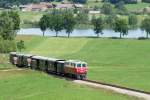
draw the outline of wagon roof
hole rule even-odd
[[[65,63],[65,61],[56,61],[59,63]]]
[[[87,63],[82,61],[76,60],[68,60],[68,62],[77,63],[85,63],[85,64]]]
[[[48,58],[47,60],[52,61],[56,61],[60,59],[52,58]]]
[[[31,58],[40,59],[45,59],[43,60],[49,59],[47,57],[39,56],[34,56]]]
[[[27,57],[34,56],[32,54],[25,54],[23,55]]]

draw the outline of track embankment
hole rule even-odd
[[[11,69],[4,69],[0,70],[2,72],[14,71],[18,71],[23,70],[25,69],[21,69],[11,68],[13,69],[9,68]]]
[[[99,88],[107,90],[113,91],[117,93],[123,94],[136,97],[139,98],[143,98],[145,100],[150,100],[150,94],[148,92],[144,92],[144,91],[137,90],[126,88],[121,87],[117,86],[110,85],[106,84],[102,84],[97,82],[92,81],[94,82],[87,80],[75,80],[72,82],[76,83],[89,86],[96,88]]]

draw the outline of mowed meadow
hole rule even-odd
[[[35,71],[28,69],[17,70],[17,67],[14,66],[9,63],[8,55],[6,54],[0,54],[0,100],[92,100],[90,99],[99,100],[143,100],[137,98],[119,94],[107,90],[101,89],[90,88],[86,86],[73,83],[72,81],[61,78],[55,76],[49,75],[43,72]],[[46,38],[34,36],[19,36],[18,35],[17,40],[21,39],[25,41],[26,46],[26,50],[23,52],[49,56],[58,57],[63,58],[63,55],[69,54],[70,55],[79,51],[89,41],[86,38],[79,46],[79,40],[73,39],[66,39],[62,38],[58,39],[59,41],[55,41],[58,40],[55,38]],[[69,42],[69,41],[73,43],[73,45],[67,43]],[[52,40],[55,45],[52,45]],[[71,49],[72,52],[68,53]],[[62,51],[60,53],[58,49]],[[76,48],[73,47],[75,46]]]
[[[117,94],[110,91],[101,90],[92,88],[89,88],[86,86],[75,84],[69,80],[67,81],[64,79],[60,79],[56,77],[40,72],[33,71],[29,70],[11,71],[5,71],[0,70],[0,100],[93,100],[91,99],[98,100],[141,100],[143,99],[138,99],[133,97],[129,97],[124,95]]]
[[[17,40],[21,39],[25,41],[26,49],[24,52],[34,54],[46,56],[50,57],[54,57],[64,59],[69,59],[82,60],[87,62],[88,64],[88,78],[91,79],[101,81],[103,82],[115,84],[128,87],[147,91],[150,91],[150,77],[149,79],[150,73],[150,55],[149,50],[150,52],[150,45],[149,47],[150,41],[148,40],[124,39],[110,39],[104,38],[106,39],[100,38],[69,38],[57,37],[59,38],[51,37],[29,36],[19,36],[18,35]]]

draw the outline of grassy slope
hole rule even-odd
[[[8,56],[4,54],[0,54],[0,71],[2,69],[11,68],[13,67],[9,64],[8,60]]]
[[[149,73],[150,67],[149,69],[150,61],[149,63],[150,55],[149,53],[150,49],[149,44],[149,40],[140,41],[136,40],[116,40],[106,39],[78,38],[72,38],[68,39],[64,38],[50,38],[34,37],[30,37],[26,43],[27,48],[26,52],[28,52],[46,56],[53,57],[69,59],[78,59],[82,60],[87,61],[89,65],[89,69],[88,76],[91,79],[99,80],[104,82],[113,83],[129,87],[150,91],[150,84],[149,86],[150,81],[149,79],[150,71]],[[22,36],[17,39],[21,38],[26,40],[27,36],[24,39],[23,36]]]
[[[1,88],[0,95],[0,99],[3,100],[92,100],[90,99],[99,100],[137,100],[136,98],[124,96],[125,95],[120,95],[106,91],[101,90],[97,90],[90,88],[85,87],[87,86],[83,86],[72,84],[72,82],[68,82],[63,79],[60,79],[54,78],[43,73],[38,72],[34,72],[27,70],[29,71],[20,71],[0,72],[0,90]]]

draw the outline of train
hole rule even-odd
[[[10,63],[20,68],[30,68],[34,70],[37,70],[42,71],[48,73],[56,74],[61,76],[65,76],[77,79],[82,80],[87,78],[87,72],[88,70],[87,63],[82,61],[76,60],[69,60],[53,58],[46,57],[29,54],[25,54],[16,52],[10,52],[9,57]]]

